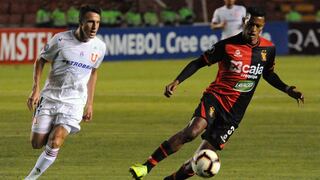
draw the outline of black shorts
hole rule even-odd
[[[193,117],[201,117],[207,120],[208,125],[205,132],[201,135],[202,139],[206,140],[218,150],[222,150],[225,144],[238,126],[237,124],[233,123],[230,119],[228,112],[225,111],[220,105],[217,99],[211,94],[204,94],[202,98],[200,103],[196,109],[193,115]]]

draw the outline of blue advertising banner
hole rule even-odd
[[[288,42],[289,44],[289,39],[288,35],[289,27],[287,22],[282,22],[278,21],[280,22],[268,22],[265,26],[262,35],[267,39],[271,41],[275,44],[276,48],[276,53],[279,55],[285,55],[289,53]]]
[[[197,57],[219,40],[220,36],[220,31],[213,31],[207,26],[181,26],[177,27],[157,27],[135,28],[101,28],[98,35],[106,44],[106,53],[105,60],[132,60],[155,59],[177,59],[191,57]],[[288,27],[286,23],[269,23],[265,28],[263,36],[273,41],[277,47],[277,54],[288,54],[288,36],[287,38]]]

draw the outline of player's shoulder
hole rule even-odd
[[[101,40],[101,39],[96,36],[96,37],[93,38],[93,43],[97,45],[99,48],[100,46],[100,50],[101,48],[104,52],[106,50],[106,46],[105,42]]]
[[[243,10],[247,10],[246,9],[244,6],[240,5],[234,5],[235,8]]]
[[[214,11],[216,12],[219,13],[217,12],[221,13],[225,11],[227,9],[226,6],[222,6],[218,8]]]
[[[96,43],[101,45],[105,45],[105,42],[101,40],[101,39],[96,36],[96,37],[93,38],[95,44]]]
[[[73,31],[71,30],[66,31],[60,32],[55,34],[56,37],[62,38],[73,37]]]
[[[266,39],[267,38],[261,37],[260,38],[260,42],[259,46],[268,47],[275,47],[275,46],[271,41]]]
[[[227,38],[220,41],[222,44],[243,44],[244,42],[243,43],[242,33],[239,33],[235,35]]]
[[[241,37],[240,39],[239,35],[236,35],[225,39],[223,39],[215,43],[213,47],[215,49],[220,49],[218,50],[222,52],[219,53],[223,53],[225,51],[225,47],[229,45],[236,45],[241,44]]]
[[[74,38],[72,30],[68,30],[70,31],[66,31],[60,32],[55,34],[52,39],[57,43],[59,43],[66,40],[73,40]]]

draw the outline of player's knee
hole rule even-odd
[[[60,148],[62,145],[65,139],[68,134],[64,128],[62,127],[57,127],[54,131],[49,137],[48,143],[47,144],[52,148]]]
[[[43,144],[45,143],[41,142],[35,140],[31,140],[31,144],[33,149],[40,149],[45,145]]]
[[[58,138],[55,138],[51,140],[50,141],[48,144],[51,148],[60,148],[62,144],[62,140]]]
[[[193,119],[189,125],[182,131],[183,137],[185,142],[189,142],[195,139],[204,129],[207,125],[206,121],[204,119],[200,118],[193,118]]]

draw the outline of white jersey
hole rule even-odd
[[[42,96],[51,100],[59,102],[72,104],[85,105],[87,98],[87,84],[91,75],[92,68],[98,68],[104,57],[106,49],[105,43],[96,37],[86,42],[81,42],[77,40],[74,34],[74,31],[66,31],[64,32],[58,33],[52,38],[41,52],[40,57],[52,62],[51,70],[49,74],[44,87],[41,93]]]
[[[223,6],[215,10],[215,11],[213,14],[212,23],[219,23],[226,22],[226,25],[222,31],[222,35],[221,39],[224,39],[235,35],[241,32],[242,30],[242,18],[246,16],[246,11],[245,7],[238,5],[233,5],[231,9],[229,9],[225,6]]]

